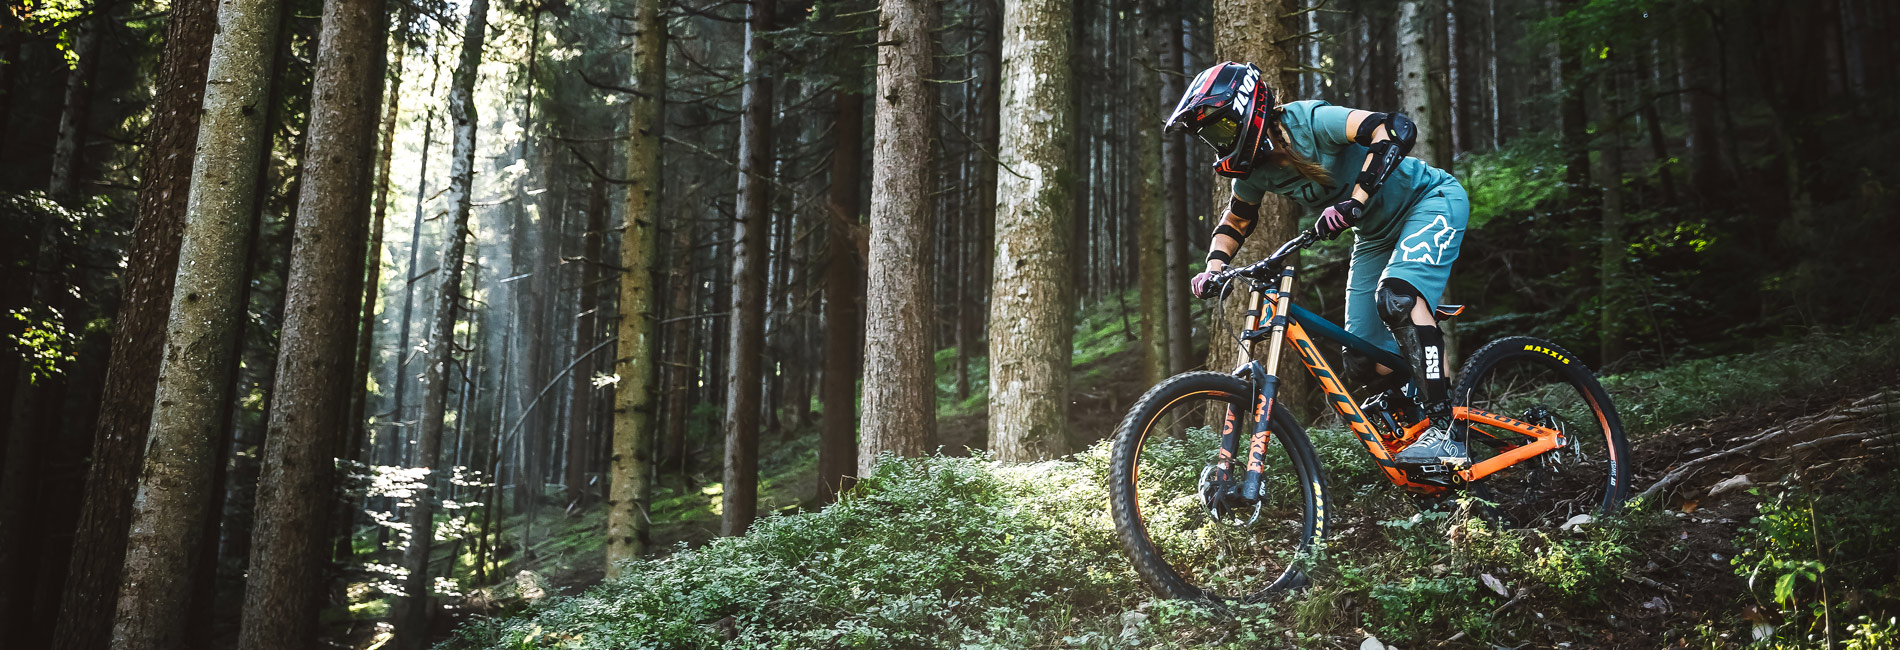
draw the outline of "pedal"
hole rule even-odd
[[[1418,465],[1402,464],[1400,466],[1412,481],[1447,486],[1458,481],[1458,472],[1469,466],[1469,459],[1458,457],[1441,457],[1437,463]]]

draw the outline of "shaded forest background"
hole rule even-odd
[[[1229,58],[1260,62],[1281,97],[1412,114],[1425,135],[1414,155],[1453,172],[1471,193],[1473,215],[1447,301],[1472,305],[1452,331],[1455,349],[1513,333],[1554,339],[1603,371],[1635,371],[1885,323],[1900,313],[1894,119],[1900,112],[1900,4],[1862,0],[1389,0],[1136,2],[555,0],[451,3],[362,0],[11,1],[0,17],[0,323],[0,400],[8,420],[0,480],[0,635],[21,647],[271,647],[390,634],[408,648],[442,634],[476,593],[534,567],[577,585],[613,577],[619,560],[745,531],[758,516],[822,507],[885,454],[986,451],[1011,462],[1061,457],[1103,437],[1142,386],[1177,371],[1229,364],[1223,312],[1184,295],[1226,199],[1204,146],[1158,133],[1160,115],[1195,71]],[[1306,252],[1302,301],[1337,319],[1348,257],[1341,242]],[[1243,259],[1311,220],[1277,205]]]

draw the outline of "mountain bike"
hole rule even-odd
[[[1580,514],[1601,515],[1616,511],[1628,494],[1629,450],[1614,405],[1593,374],[1577,357],[1554,343],[1522,335],[1499,339],[1482,346],[1464,362],[1451,391],[1454,429],[1467,434],[1469,463],[1458,466],[1399,466],[1390,459],[1425,430],[1404,359],[1291,302],[1296,269],[1283,260],[1318,240],[1309,229],[1258,263],[1225,271],[1213,278],[1223,297],[1244,287],[1247,309],[1239,336],[1239,366],[1231,373],[1196,371],[1174,376],[1147,390],[1123,419],[1113,439],[1109,481],[1111,513],[1123,548],[1143,580],[1163,597],[1212,601],[1248,601],[1308,583],[1303,561],[1327,533],[1327,472],[1300,421],[1277,398],[1281,352],[1289,346],[1384,478],[1420,500],[1439,501],[1462,494],[1474,495],[1503,526],[1553,526]],[[1392,371],[1363,388],[1371,397],[1358,402],[1312,337],[1316,336]],[[1460,305],[1440,305],[1434,313],[1441,322],[1464,310]],[[1267,341],[1265,359],[1254,358],[1254,345]]]

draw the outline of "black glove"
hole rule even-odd
[[[1316,221],[1314,229],[1316,234],[1322,238],[1332,240],[1349,228],[1355,226],[1364,209],[1364,204],[1353,198],[1349,198],[1326,209]]]

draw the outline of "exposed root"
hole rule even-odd
[[[1790,450],[1803,451],[1837,443],[1857,441],[1868,448],[1879,449],[1900,441],[1900,434],[1883,425],[1900,415],[1900,391],[1888,390],[1861,398],[1847,405],[1788,421],[1782,425],[1743,439],[1743,444],[1686,461],[1675,467],[1635,498],[1644,501],[1668,494],[1672,488],[1716,461],[1741,455],[1773,443],[1807,439],[1789,446]]]

